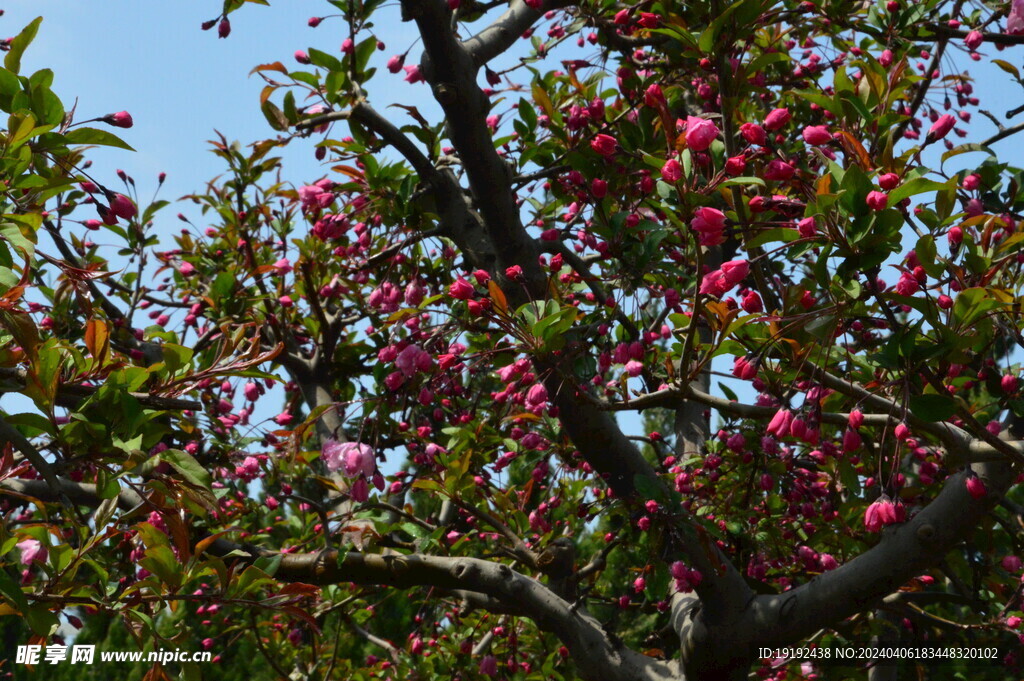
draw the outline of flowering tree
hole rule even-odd
[[[704,3],[537,0],[401,0],[399,11],[376,0],[330,1],[332,15],[308,20],[333,47],[255,66],[266,83],[259,104],[276,136],[244,147],[221,138],[213,145],[227,172],[190,197],[203,219],[161,243],[167,201],[139,203],[135,179],[88,166],[85,145],[129,146],[109,130],[133,125],[126,111],[81,122],[51,90],[52,72],[19,73],[38,20],[9,42],[0,80],[0,108],[8,114],[0,171],[4,189],[0,247],[0,374],[7,397],[0,412],[1,614],[18,616],[25,642],[58,644],[66,628],[102,620],[142,649],[213,647],[225,668],[239,649],[262,657],[252,678],[734,679],[828,677],[831,668],[761,658],[761,648],[808,643],[830,650],[844,642],[991,646],[994,661],[873,661],[873,675],[913,673],[916,665],[1005,679],[1020,662],[1023,497],[1016,484],[1024,456],[1024,387],[1019,380],[1022,175],[992,148],[1024,128],[986,110],[963,58],[998,66],[1014,97],[1021,73],[995,54],[1024,42],[1024,8],[1019,3],[720,0]],[[444,115],[431,120],[415,107],[375,108],[381,86],[427,89]],[[325,165],[323,178],[288,178],[274,154],[282,145],[304,145]],[[402,19],[420,36],[413,45],[384,46],[379,26]],[[198,675],[210,668],[179,662],[147,667],[147,679]],[[239,0],[202,26],[228,39]],[[119,255],[90,241],[94,230],[123,242]],[[973,132],[980,114],[997,126],[992,134]]]

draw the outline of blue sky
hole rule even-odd
[[[98,178],[111,186],[120,186],[113,172],[120,167],[135,178],[142,197],[148,197],[161,170],[169,174],[162,197],[170,200],[203,188],[204,183],[224,170],[222,164],[208,151],[214,128],[230,139],[247,143],[273,135],[260,111],[258,97],[263,81],[249,72],[256,64],[279,61],[294,69],[293,51],[313,46],[337,55],[346,25],[339,19],[328,19],[315,29],[306,26],[308,18],[333,9],[321,0],[289,0],[266,7],[249,5],[231,15],[232,34],[220,41],[215,30],[201,32],[200,23],[218,15],[221,2],[214,0],[139,1],[22,0],[5,4],[5,15],[0,18],[0,35],[13,35],[39,14],[45,16],[38,36],[23,60],[24,72],[50,67],[55,73],[54,89],[69,108],[78,97],[78,121],[125,109],[133,115],[135,127],[117,132],[138,151],[100,150],[90,153]],[[324,173],[312,156],[312,144],[308,141],[292,145],[284,153],[287,176],[297,183],[315,180]],[[378,54],[381,67],[395,51],[404,51],[414,39],[409,26],[400,22],[392,10],[379,23],[387,26],[388,49]],[[421,104],[430,96],[425,85],[412,86],[385,71],[378,77],[384,92]],[[166,209],[156,228],[176,230],[183,226],[173,216],[183,207]]]

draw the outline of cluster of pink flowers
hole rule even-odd
[[[389,363],[394,362],[397,370],[388,375],[384,382],[388,389],[394,391],[398,389],[416,374],[430,371],[433,367],[434,361],[432,355],[418,345],[410,344],[403,347],[399,345],[389,345],[378,352],[378,359],[383,363]]]
[[[334,440],[327,440],[322,447],[322,457],[329,471],[341,471],[346,478],[353,478],[349,492],[352,499],[358,502],[364,502],[369,497],[369,484],[368,480],[372,479],[374,486],[379,490],[384,490],[384,480],[376,468],[376,459],[373,449],[367,444],[349,442],[341,443]]]
[[[870,532],[875,533],[880,532],[883,526],[904,522],[906,518],[906,510],[902,503],[895,503],[887,496],[883,494],[879,499],[869,505],[865,512],[864,519],[865,528]]]
[[[724,213],[718,209],[707,207],[701,207],[696,210],[689,226],[698,234],[699,244],[703,246],[712,246],[719,245],[725,241],[724,232],[726,219]]]
[[[324,178],[311,185],[307,185],[299,188],[298,194],[303,210],[309,213],[314,213],[326,208],[334,202],[335,196],[332,190],[334,183],[331,179]]]
[[[684,563],[678,561],[671,563],[670,572],[675,581],[675,587],[676,591],[684,593],[689,593],[702,582],[703,578],[702,574],[697,570],[688,568]]]
[[[720,297],[740,283],[749,273],[749,263],[745,260],[733,260],[723,264],[720,269],[710,272],[703,277],[699,290],[699,293]]]

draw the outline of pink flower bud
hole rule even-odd
[[[969,475],[966,480],[966,488],[971,497],[976,500],[983,498],[987,495],[987,491],[986,487],[981,479],[974,475]]]
[[[459,277],[449,288],[449,295],[460,300],[467,300],[473,296],[475,290],[473,286],[463,278]]]
[[[876,191],[872,191],[867,194],[866,201],[868,207],[875,211],[879,211],[883,210],[887,207],[888,195],[883,192]]]
[[[802,134],[803,139],[809,144],[814,145],[821,145],[830,143],[833,137],[826,126],[808,126],[803,129]]]
[[[979,30],[971,30],[964,39],[965,46],[970,50],[975,51],[984,41],[984,36]]]
[[[131,219],[137,214],[137,210],[131,200],[123,194],[115,194],[110,201],[110,211],[115,215],[124,219]]]
[[[688,116],[686,123],[686,129],[685,138],[687,146],[691,151],[704,151],[708,149],[719,134],[719,130],[713,121],[692,116]]]
[[[955,118],[949,114],[942,114],[933,124],[928,131],[926,139],[927,142],[932,142],[943,139],[952,129],[955,124]]]
[[[878,177],[878,183],[881,188],[886,191],[890,191],[898,186],[900,182],[899,176],[895,173],[886,173]]]
[[[764,128],[770,131],[774,131],[779,129],[786,125],[791,120],[791,115],[788,108],[778,108],[773,110],[765,117]]]
[[[605,134],[598,134],[591,142],[591,148],[601,155],[606,157],[614,155],[618,146],[617,140],[612,136]]]
[[[101,120],[106,123],[115,127],[124,128],[131,128],[133,125],[133,120],[131,115],[126,111],[121,111],[115,113],[104,115]]]
[[[675,159],[669,159],[662,168],[661,173],[663,179],[667,182],[673,184],[679,181],[683,176],[683,166]]]

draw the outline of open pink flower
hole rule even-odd
[[[17,543],[15,547],[21,551],[19,559],[23,565],[30,565],[34,562],[45,563],[48,553],[46,548],[40,541],[30,538]]]
[[[341,443],[334,440],[329,440],[322,446],[322,456],[329,471],[335,471],[343,469],[346,476],[353,477],[358,475],[371,476],[375,469],[376,463],[373,450],[369,445],[349,442]]]
[[[692,116],[688,116],[686,123],[686,129],[685,138],[687,147],[693,151],[704,151],[708,149],[719,134],[718,128],[712,121]]]

